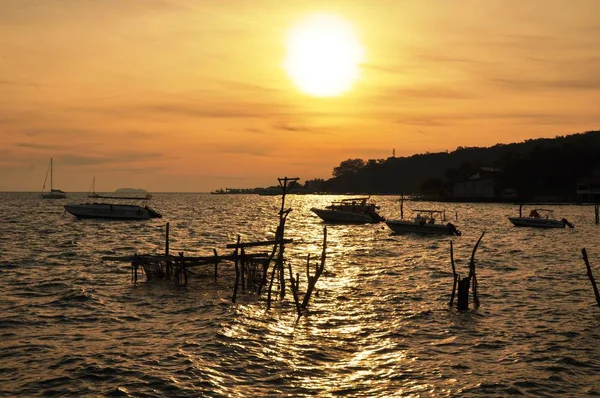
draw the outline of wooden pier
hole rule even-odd
[[[207,273],[212,272],[215,280],[219,277],[219,266],[230,265],[235,270],[235,279],[233,286],[232,301],[235,302],[239,291],[252,292],[260,296],[263,291],[267,289],[267,310],[271,307],[273,285],[276,284],[280,299],[285,298],[286,286],[286,262],[289,273],[290,287],[299,317],[306,311],[310,297],[325,266],[326,236],[326,227],[324,231],[324,238],[320,264],[315,264],[315,274],[310,276],[310,253],[306,265],[307,281],[308,285],[302,303],[299,298],[300,286],[299,274],[294,275],[290,263],[284,256],[286,245],[294,242],[284,237],[287,218],[292,209],[285,209],[285,196],[298,179],[285,177],[277,179],[282,190],[282,201],[279,213],[279,222],[275,234],[275,239],[249,242],[242,242],[238,234],[236,243],[226,244],[226,249],[234,249],[229,254],[219,255],[215,248],[212,256],[185,256],[183,251],[175,255],[170,253],[169,240],[170,224],[166,223],[164,254],[134,254],[133,256],[103,257],[103,260],[116,261],[126,261],[131,263],[131,281],[137,284],[140,274],[144,274],[147,281],[158,279],[171,279],[177,284],[187,284],[190,275],[198,274],[201,268]],[[254,253],[247,253],[253,248],[268,248],[272,249]]]

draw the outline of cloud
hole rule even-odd
[[[34,149],[60,149],[64,148],[64,145],[59,145],[41,144],[33,143],[19,142],[12,145],[14,146],[23,148]]]
[[[516,112],[514,113],[471,113],[463,115],[422,115],[418,116],[410,115],[401,116],[395,120],[397,124],[419,126],[446,126],[464,122],[475,121],[479,122],[484,121],[514,121],[522,124],[545,125],[568,125],[572,124],[576,121],[593,121],[596,116],[590,115],[579,115],[547,113],[522,113]]]
[[[501,87],[517,91],[592,91],[596,91],[600,89],[600,78],[590,79],[582,79],[562,78],[544,80],[538,79],[502,78],[491,78],[490,81],[495,84]]]
[[[42,85],[35,83],[22,82],[20,81],[6,80],[0,79],[0,85],[9,86],[24,87],[37,88],[42,86]]]
[[[211,148],[212,150],[221,154],[240,155],[247,155],[259,157],[270,157],[273,153],[273,149],[268,146],[264,144],[254,144],[250,143],[244,144],[227,144],[216,143],[212,144],[208,144],[206,148]]]
[[[408,99],[412,98],[429,99],[453,99],[457,100],[466,99],[475,99],[481,97],[474,93],[461,89],[454,89],[442,86],[427,86],[423,85],[418,87],[398,87],[389,89],[378,97],[382,99],[388,99],[399,98]]]
[[[163,154],[159,152],[141,152],[137,151],[135,152],[122,152],[112,155],[105,155],[87,156],[68,154],[62,155],[58,157],[58,160],[65,165],[83,166],[96,165],[107,165],[114,164],[133,163],[142,160],[152,160],[163,159]]]

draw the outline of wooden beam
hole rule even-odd
[[[227,244],[225,248],[235,248],[237,247],[242,248],[251,247],[264,246],[268,246],[276,244],[282,244],[293,243],[293,239],[283,239],[279,240],[276,240],[262,241],[242,243]]]

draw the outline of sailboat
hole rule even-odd
[[[42,195],[41,193],[42,198],[47,199],[63,199],[67,197],[65,193],[61,190],[53,188],[53,160],[51,157],[49,167],[47,171],[42,190]],[[46,184],[48,177],[48,172],[50,175],[50,192],[44,192]]]

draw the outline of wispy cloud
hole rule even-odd
[[[576,91],[586,90],[596,91],[600,89],[600,76],[595,79],[572,79],[568,78],[562,79],[548,79],[544,80],[540,79],[503,78],[494,78],[490,79],[491,82],[501,87],[513,90],[520,91]]]
[[[66,154],[59,156],[59,161],[66,165],[79,166],[102,165],[127,164],[145,160],[155,160],[163,158],[163,154],[159,152],[143,152],[138,151],[134,152],[120,152],[115,154],[87,156],[80,155]]]
[[[37,83],[24,82],[20,81],[10,80],[6,80],[0,79],[0,85],[7,86],[23,87],[36,88],[42,87],[42,85]]]

